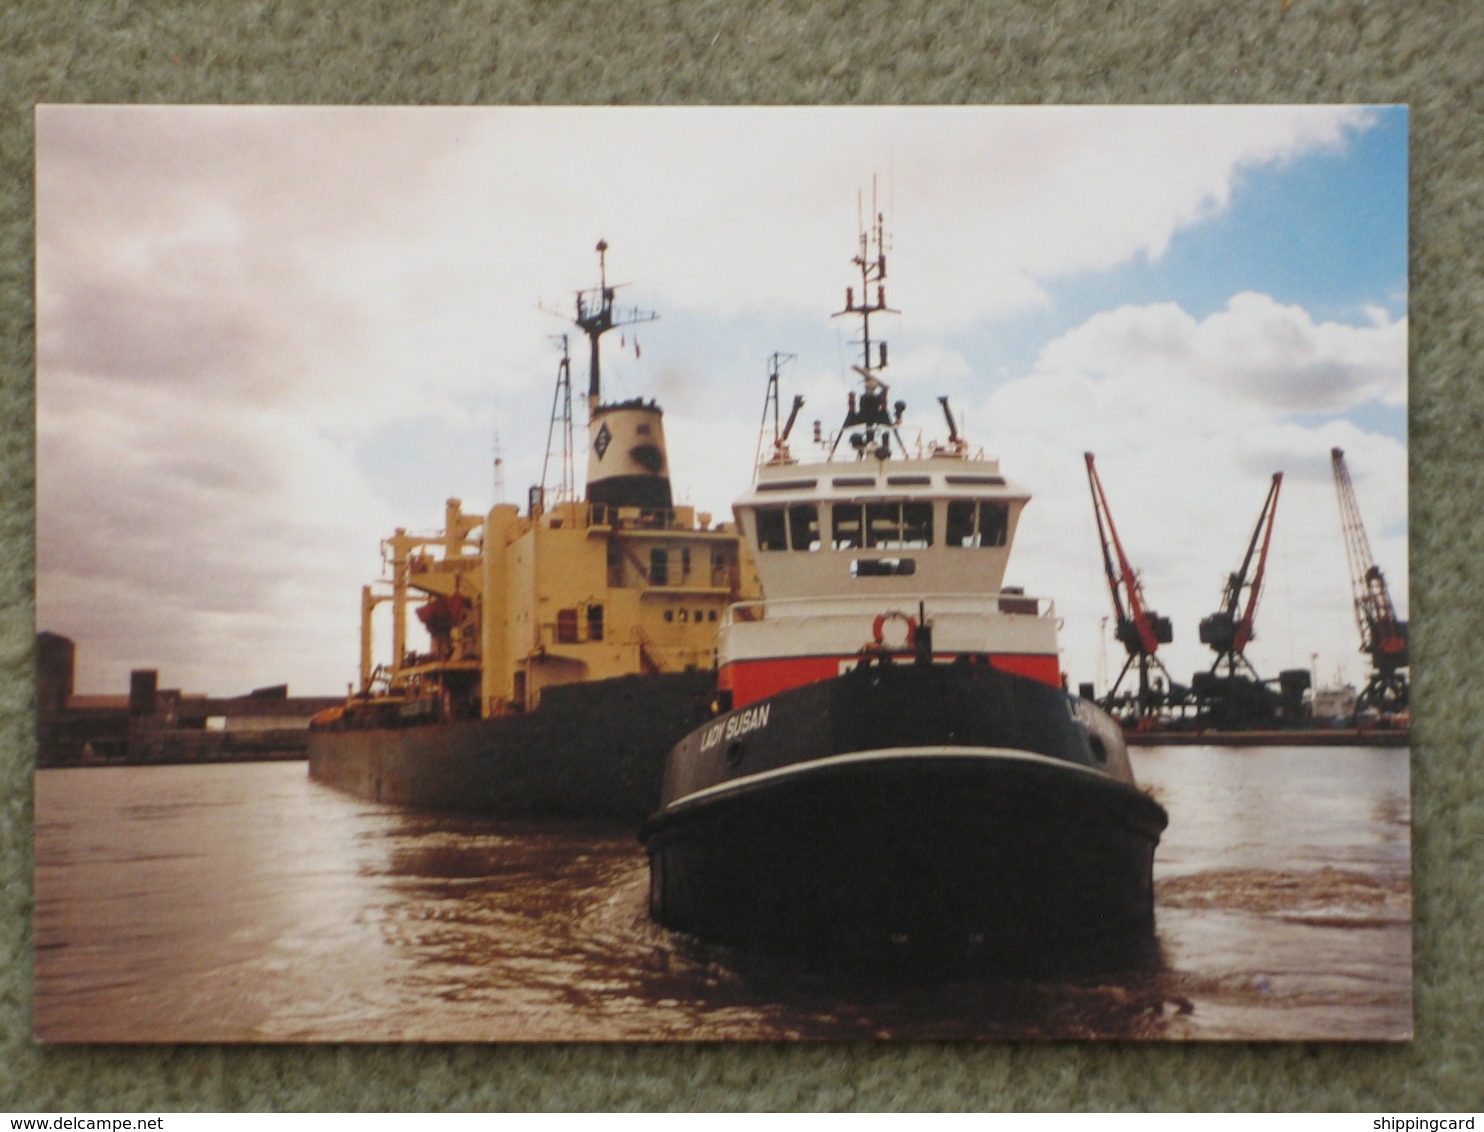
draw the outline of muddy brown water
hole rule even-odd
[[[1152,952],[1118,970],[1014,977],[970,972],[836,971],[730,950],[666,932],[647,919],[647,860],[629,828],[510,820],[397,810],[348,797],[308,780],[303,763],[44,770],[37,773],[35,1036],[50,1041],[512,1040],[695,1040],[809,1038],[1405,1038],[1412,1032],[1409,759],[1404,749],[1206,747],[1136,750],[1136,773],[1171,813],[1156,860],[1156,935]]]

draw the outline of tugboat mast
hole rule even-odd
[[[887,343],[883,340],[873,341],[870,328],[871,315],[879,313],[901,313],[887,305],[883,286],[887,276],[884,214],[876,209],[875,189],[873,180],[873,223],[863,226],[859,236],[860,251],[851,261],[860,271],[861,293],[858,302],[853,287],[847,287],[845,308],[832,317],[859,316],[861,320],[861,363],[852,367],[862,380],[863,389],[860,395],[850,394],[847,416],[830,447],[831,457],[847,429],[864,425],[864,430],[851,434],[851,444],[860,459],[869,454],[885,460],[891,453],[889,438],[895,436],[899,450],[906,452],[897,429],[906,406],[900,400],[893,406],[894,416],[887,409],[888,385],[877,376],[888,366]]]
[[[873,203],[874,223],[868,228],[863,224],[859,234],[860,252],[851,260],[861,273],[861,302],[856,304],[853,287],[847,287],[845,309],[836,313],[835,317],[851,314],[860,315],[862,322],[862,335],[857,344],[862,347],[862,364],[854,369],[868,382],[881,370],[887,368],[887,347],[885,341],[877,342],[877,356],[873,361],[871,347],[870,318],[873,313],[901,313],[887,306],[883,287],[887,276],[885,251],[887,247],[884,226],[884,215],[875,208],[875,191],[873,182]],[[871,301],[871,289],[875,286],[875,302]]]

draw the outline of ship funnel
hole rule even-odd
[[[599,406],[593,411],[589,431],[587,490],[588,502],[616,506],[669,509],[673,504],[662,412],[656,402],[632,401]]]

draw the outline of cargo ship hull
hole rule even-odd
[[[713,672],[629,676],[547,689],[537,710],[486,719],[391,727],[311,731],[309,746],[309,773],[312,779],[371,801],[508,816],[542,815],[640,821],[658,805],[665,757],[675,742],[704,718],[716,688]]]

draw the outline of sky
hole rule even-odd
[[[38,627],[76,640],[78,692],[123,693],[131,667],[158,668],[162,686],[226,696],[285,681],[293,694],[335,694],[357,676],[360,586],[382,575],[379,542],[397,528],[434,531],[451,496],[471,511],[523,499],[541,475],[561,335],[575,290],[595,284],[600,238],[623,305],[660,316],[605,339],[605,398],[654,397],[662,403],[678,500],[725,517],[750,480],[770,353],[789,352],[782,396],[805,395],[802,430],[841,418],[855,331],[840,319],[861,217],[875,198],[890,235],[887,320],[892,398],[908,401],[909,434],[942,437],[937,397],[947,393],[968,437],[1031,494],[1005,580],[1056,602],[1069,679],[1105,685],[1120,667],[1082,453],[1093,451],[1117,526],[1151,607],[1174,621],[1175,638],[1159,655],[1181,681],[1214,659],[1196,633],[1246,549],[1274,471],[1285,472],[1252,660],[1261,674],[1312,666],[1320,683],[1365,680],[1328,453],[1343,447],[1372,549],[1403,617],[1407,609],[1407,121],[1404,107],[818,108],[315,108],[42,106],[37,112]]]

